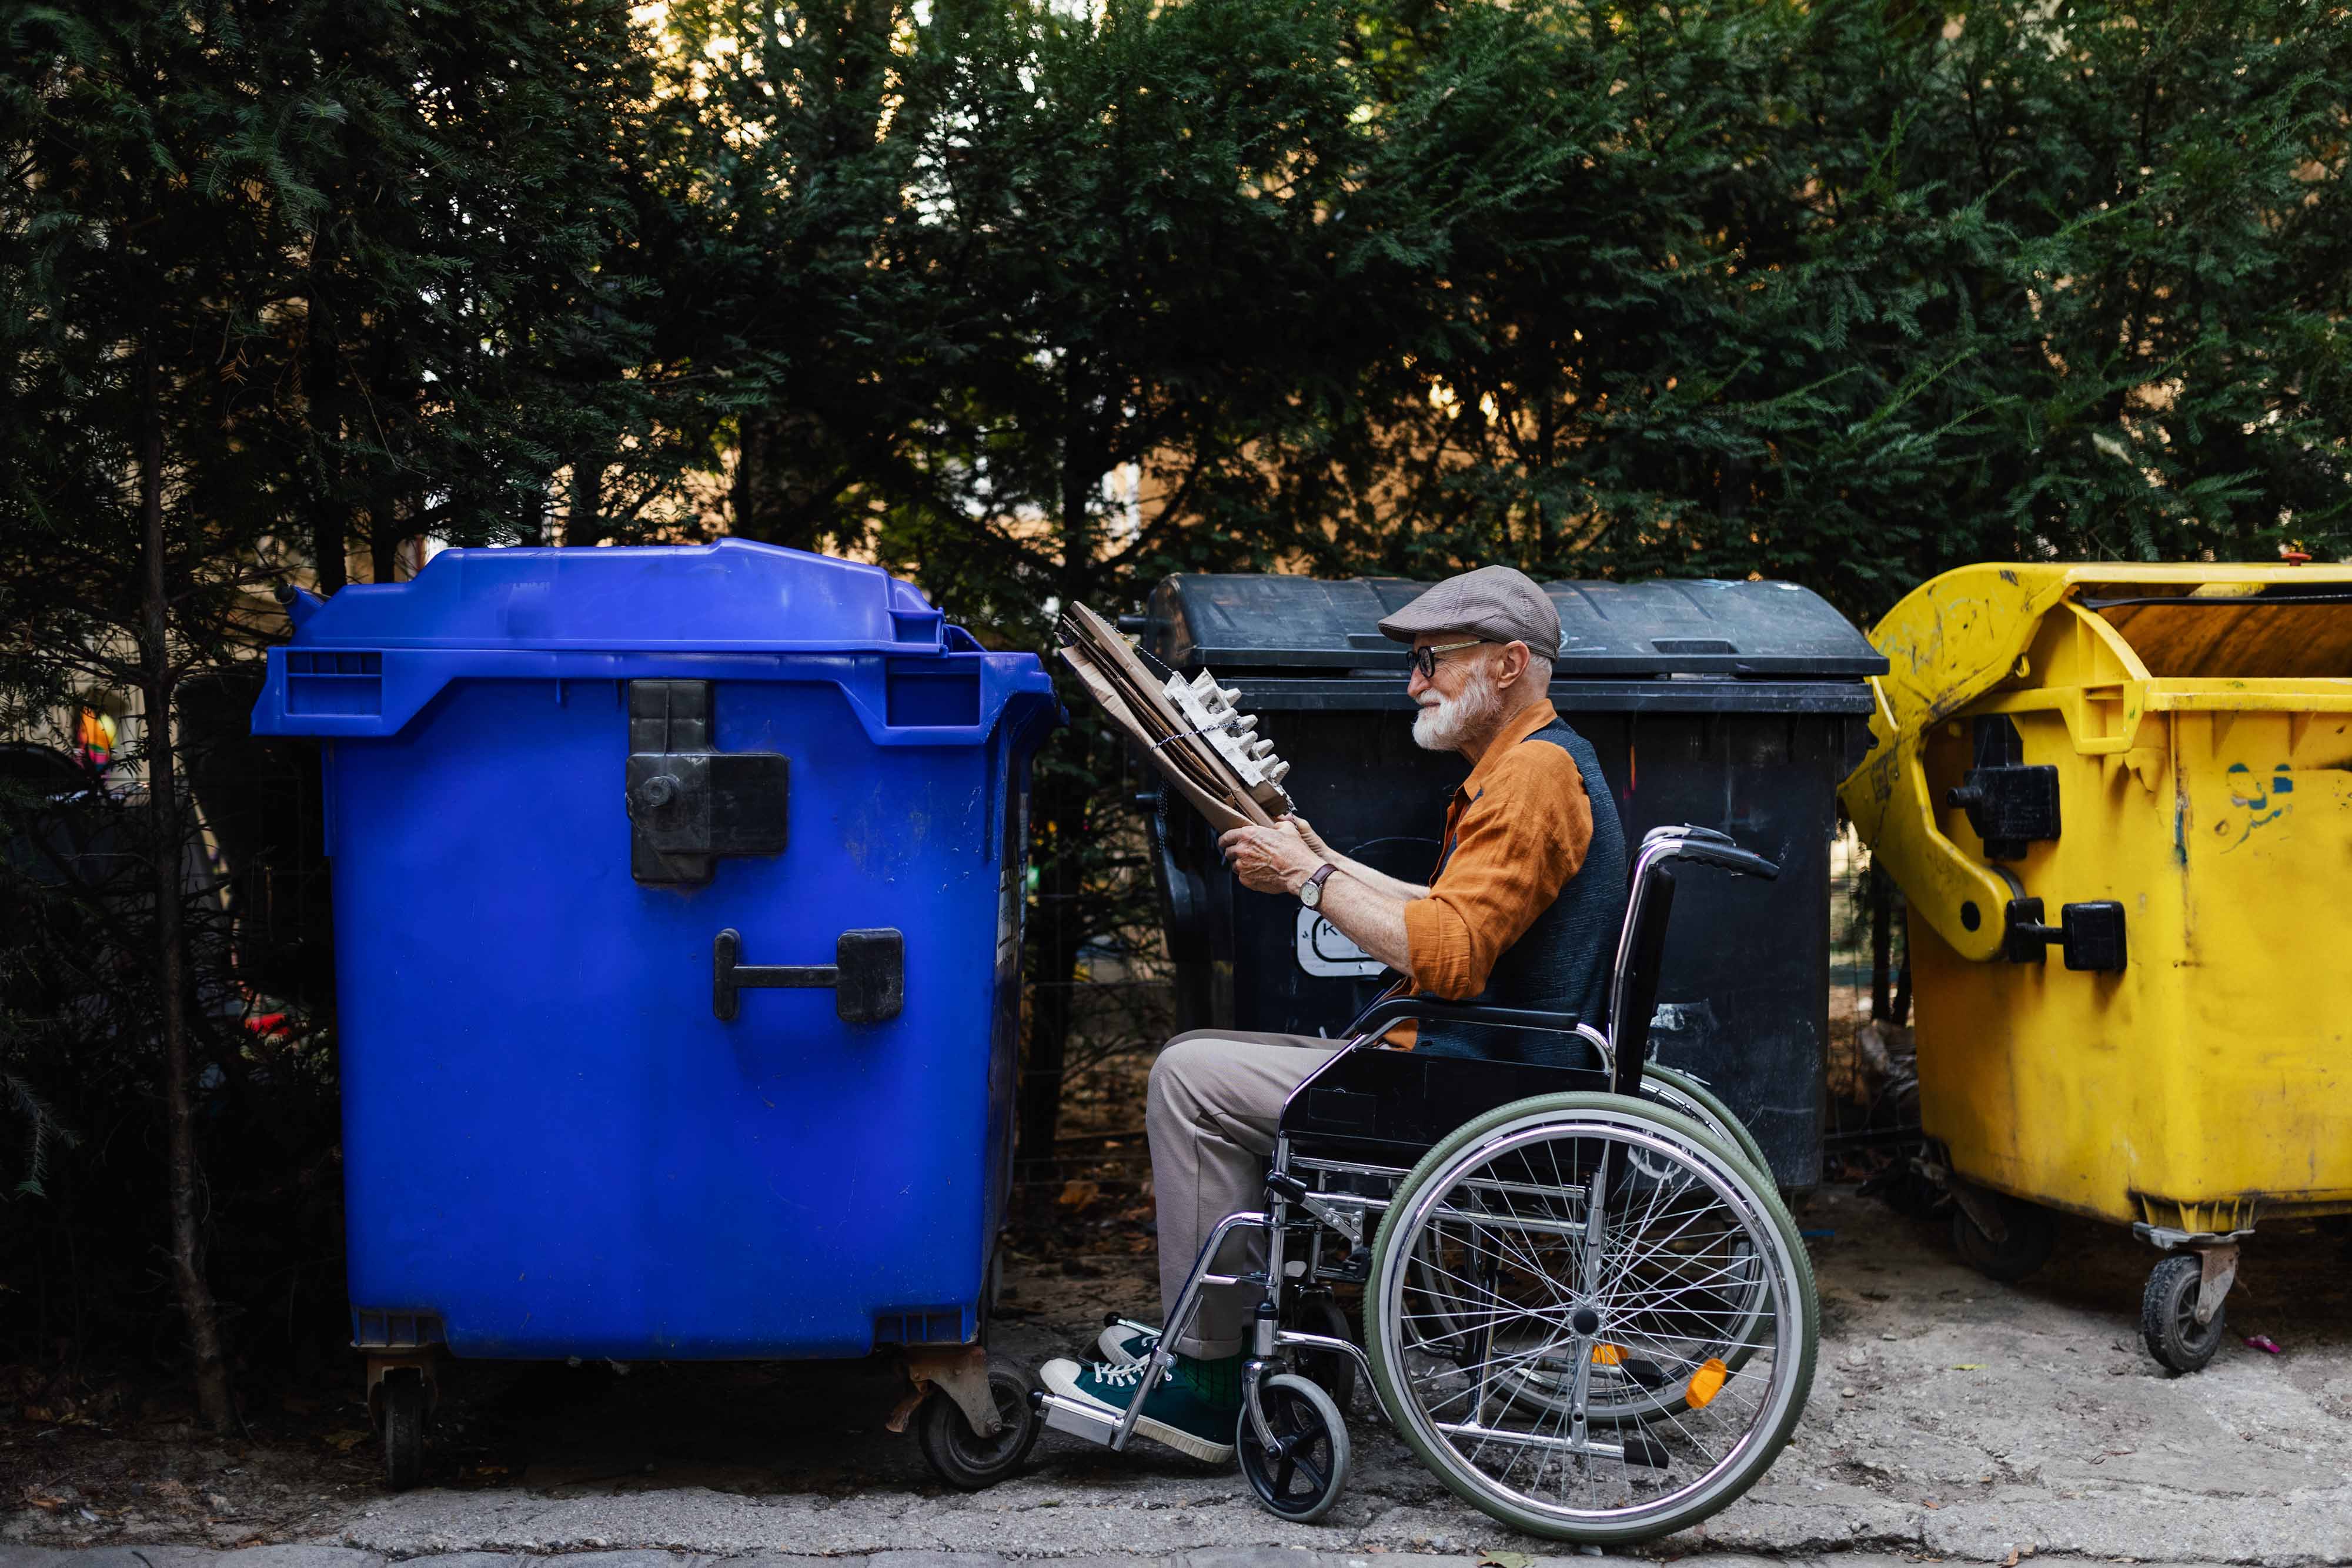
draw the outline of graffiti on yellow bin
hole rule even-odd
[[[2240,830],[2235,840],[2224,847],[2224,853],[2243,845],[2256,830],[2281,819],[2292,809],[2294,782],[2288,764],[2277,763],[2268,779],[2264,779],[2245,763],[2232,763],[2227,770],[2231,803],[2241,814],[2236,819],[2226,819],[2216,826],[2225,834],[2234,825]]]

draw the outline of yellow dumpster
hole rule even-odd
[[[1845,810],[1908,899],[1921,1107],[1932,1168],[1955,1197],[1954,1239],[1968,1260],[1999,1278],[2019,1279],[2048,1254],[2051,1207],[2128,1225],[2164,1251],[2145,1291],[2142,1329],[2152,1354],[2177,1372],[2203,1366],[2218,1346],[2239,1243],[2264,1218],[2352,1211],[2352,569],[2313,565],[1979,565],[1946,573],[1905,598],[1871,636],[1892,667],[1877,687],[1873,750],[1841,789]]]

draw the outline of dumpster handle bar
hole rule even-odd
[[[898,1017],[904,1006],[904,936],[898,930],[887,928],[844,931],[837,939],[835,964],[802,966],[740,964],[741,936],[730,927],[718,933],[713,945],[713,1012],[720,1021],[732,1021],[738,1015],[740,988],[827,988],[835,990],[836,1015],[846,1023],[880,1023]]]

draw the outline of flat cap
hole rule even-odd
[[[1526,574],[1498,564],[1482,568],[1440,581],[1379,624],[1380,631],[1391,639],[1408,643],[1423,633],[1458,632],[1497,643],[1519,641],[1539,656],[1555,656],[1562,634],[1558,611],[1541,589]]]

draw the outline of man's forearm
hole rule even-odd
[[[1354,860],[1333,853],[1330,859],[1339,871],[1355,879],[1366,887],[1389,898],[1400,901],[1408,901],[1430,896],[1430,890],[1427,886],[1407,883],[1377,871]]]
[[[1410,972],[1410,952],[1404,916],[1405,897],[1394,895],[1357,878],[1348,863],[1339,863],[1341,874],[1332,875],[1324,884],[1319,913],[1362,950],[1401,973]],[[1399,886],[1392,879],[1381,879]]]

